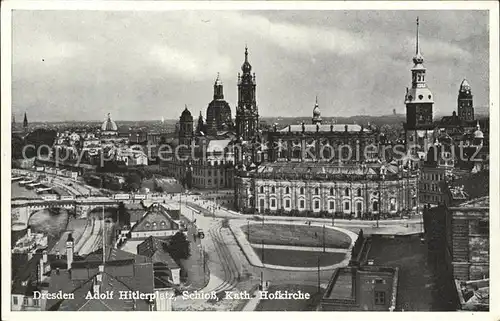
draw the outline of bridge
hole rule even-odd
[[[106,197],[89,197],[85,198],[65,199],[48,200],[44,199],[33,199],[19,198],[11,200],[12,224],[12,230],[22,230],[28,227],[27,226],[31,215],[43,209],[56,208],[71,210],[74,210],[77,217],[84,218],[95,208],[116,206],[122,201]]]

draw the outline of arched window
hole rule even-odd
[[[304,187],[301,187],[300,190],[300,194],[303,195],[304,195]]]
[[[395,211],[396,209],[396,201],[393,197],[390,201],[390,211]]]
[[[154,221],[152,225],[153,229],[156,229],[157,227],[157,223],[155,222]]]
[[[164,221],[163,220],[160,224],[163,229],[166,225],[166,222]]]
[[[290,189],[291,188],[287,187],[285,189],[285,194],[290,194]]]
[[[379,209],[379,205],[378,201],[374,201],[373,204],[373,211],[377,212]]]
[[[345,191],[345,196],[349,196],[349,188],[346,188]]]
[[[333,196],[334,194],[334,189],[332,186],[330,189],[330,196]]]
[[[273,195],[276,191],[275,187],[273,186],[271,189],[271,193],[273,193]]]
[[[319,195],[319,188],[315,188],[315,195]]]
[[[259,192],[262,193],[264,193],[264,187],[262,186],[259,187]]]
[[[146,228],[150,228],[150,226],[151,226],[149,222],[146,222],[145,225]]]
[[[357,196],[360,197],[362,196],[362,192],[361,188],[358,188],[357,191]]]

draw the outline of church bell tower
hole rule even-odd
[[[432,93],[427,86],[425,78],[426,76],[426,69],[423,64],[424,59],[420,51],[419,36],[419,20],[417,17],[416,49],[415,55],[413,59],[414,66],[411,70],[412,76],[412,83],[411,88],[407,89],[405,98],[407,121],[406,123],[407,129],[418,129],[432,124],[433,120],[433,108],[434,98]]]
[[[251,71],[252,67],[248,60],[248,48],[245,46],[245,60],[241,68],[242,70],[242,75],[238,74],[238,101],[236,113],[236,120],[235,118],[237,135],[245,141],[250,140],[256,133],[258,129],[258,110],[256,100],[256,87],[255,72],[252,76]]]

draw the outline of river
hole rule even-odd
[[[28,226],[30,226],[32,232],[37,233],[46,233],[49,239],[49,247],[53,244],[53,240],[57,240],[66,229],[68,221],[68,213],[66,209],[44,209],[32,214],[28,222]],[[19,186],[18,182],[11,183],[11,198],[21,197],[36,198],[40,198],[40,196],[36,194],[35,190],[31,190],[21,186]],[[20,238],[26,234],[26,230],[18,231],[11,233],[12,239],[11,238],[12,246]]]

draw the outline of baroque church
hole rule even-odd
[[[218,73],[213,88],[213,100],[208,104],[205,121],[201,112],[195,126],[193,117],[187,105],[181,114],[178,126],[178,137],[166,142],[172,148],[167,152],[163,152],[161,158],[161,166],[165,168],[169,174],[178,179],[188,187],[204,188],[233,188],[234,176],[235,155],[243,156],[246,152],[235,151],[235,146],[252,140],[259,134],[259,118],[256,97],[256,88],[255,73],[251,73],[252,67],[249,61],[248,47],[245,47],[245,57],[241,69],[242,73],[238,73],[238,99],[236,110],[235,124],[233,122],[230,104],[224,99],[224,91],[223,84]]]

